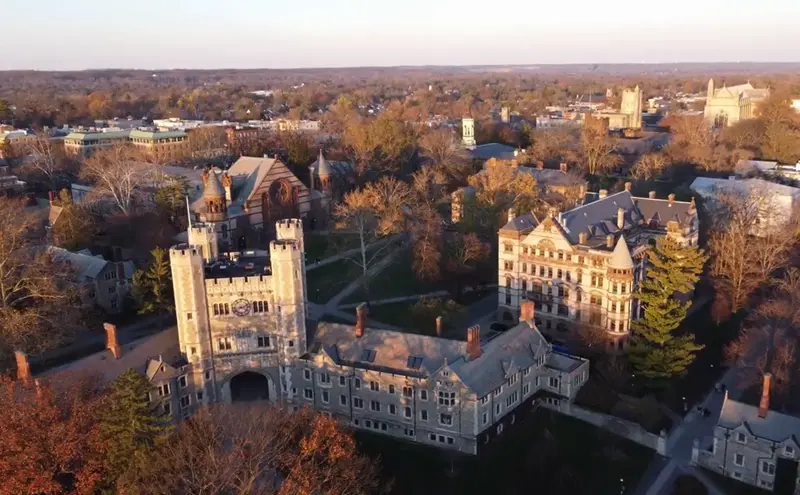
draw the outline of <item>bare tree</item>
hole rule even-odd
[[[451,184],[458,185],[465,184],[472,169],[470,158],[464,149],[458,142],[454,133],[450,129],[440,128],[422,135],[420,139],[420,146],[425,157],[437,170],[445,174]]]
[[[31,353],[40,353],[58,346],[80,326],[83,317],[79,302],[80,290],[74,283],[74,270],[67,264],[54,262],[49,252],[33,245],[29,236],[31,229],[35,228],[35,217],[25,211],[22,201],[0,198],[0,370],[10,361],[11,354],[15,349]]]
[[[659,178],[668,164],[667,158],[661,153],[647,153],[642,155],[631,170],[632,177],[636,180],[648,180]]]
[[[140,199],[144,197],[144,190],[145,186],[151,185],[155,179],[155,168],[150,165],[139,160],[141,157],[139,152],[131,146],[126,144],[117,144],[105,149],[96,151],[84,161],[81,171],[81,176],[92,182],[94,191],[98,196],[111,199],[113,203],[126,216],[132,214]]]
[[[709,216],[713,219],[709,241],[709,250],[712,260],[710,267],[716,290],[734,313],[745,307],[749,296],[769,279],[775,270],[786,264],[797,239],[796,227],[783,222],[792,222],[791,218],[782,217],[780,223],[774,223],[769,219],[777,217],[774,199],[766,190],[753,190],[747,193],[730,190],[718,190],[715,200],[708,202]]]
[[[608,123],[606,119],[598,118],[589,116],[585,119],[580,138],[580,156],[586,167],[587,173],[594,175],[605,170],[612,168],[620,163],[620,158],[616,153],[616,148],[613,140],[609,137],[608,130]]]
[[[475,212],[480,216],[486,216],[494,225],[499,219],[503,220],[507,211],[512,208],[518,212],[531,212],[540,204],[539,189],[536,181],[531,174],[521,172],[516,168],[501,163],[487,168],[478,174],[469,177],[469,184],[475,191],[476,208],[483,211]]]
[[[46,137],[37,137],[25,145],[28,154],[28,158],[25,163],[25,168],[37,175],[43,176],[50,189],[54,191],[58,185],[58,177],[67,167],[67,161],[64,155],[63,146],[54,142],[50,139]]]

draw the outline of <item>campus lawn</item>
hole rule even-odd
[[[306,274],[307,291],[309,300],[319,304],[324,304],[346,287],[349,283],[358,278],[360,273],[358,267],[351,261],[346,259],[342,259],[324,266],[308,270]]]

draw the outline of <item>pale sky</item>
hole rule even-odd
[[[493,64],[727,62],[800,62],[800,0],[668,0],[664,1],[560,0],[400,0],[0,0],[3,48],[0,52],[0,70],[17,69],[64,70],[95,68],[169,69],[174,68],[275,68],[422,65],[484,65]]]

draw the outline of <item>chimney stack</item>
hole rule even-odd
[[[606,198],[608,194],[608,191],[605,189],[600,189],[598,193],[598,198],[601,199]]]
[[[367,303],[362,303],[357,306],[356,310],[357,316],[357,320],[355,330],[357,338],[362,338],[363,334],[366,327],[367,309]]]
[[[624,187],[625,191],[630,193],[632,188],[632,183],[630,182],[626,182],[624,185]]]
[[[622,208],[618,208],[617,219],[617,225],[620,230],[624,229],[625,217],[625,210]]]
[[[437,337],[441,337],[443,332],[442,329],[442,316],[438,316],[435,320],[436,328],[436,333]]]
[[[119,359],[122,354],[122,347],[119,345],[117,333],[117,329],[116,325],[109,323],[104,323],[103,327],[104,327],[106,334],[106,348],[110,350],[115,359]]]
[[[671,205],[674,203],[675,199],[675,195],[676,194],[672,193],[668,195],[669,204]]]
[[[467,331],[467,357],[468,361],[470,361],[478,358],[481,356],[480,337],[480,325],[474,325],[476,326],[469,327]]]
[[[538,170],[543,170],[544,166],[544,162],[542,160],[538,160],[536,164]]]
[[[761,400],[760,400],[758,412],[758,417],[763,419],[767,416],[769,409],[770,392],[769,391],[771,379],[771,373],[765,373],[763,377],[763,383]]]
[[[315,176],[314,178],[315,167],[311,166],[313,167],[309,167],[309,171],[310,177],[309,175],[310,183],[310,189],[313,190],[315,189]]]
[[[120,262],[116,262],[116,265],[117,277],[119,281],[125,281],[126,279],[124,267],[124,262],[118,261]]]
[[[532,325],[534,320],[535,312],[535,305],[533,301],[525,299],[520,302],[520,321],[524,321]]]
[[[560,165],[560,171],[566,173],[568,170],[568,164],[565,162],[561,162]]]
[[[509,208],[508,211],[508,219],[507,217],[508,222],[511,222],[515,217],[514,209],[513,208]]]
[[[54,191],[49,191],[48,194],[49,202],[52,206],[56,199],[56,192]]]
[[[14,352],[17,370],[17,379],[26,383],[30,381],[31,377],[30,367],[27,355],[21,351],[16,351]]]
[[[613,234],[609,234],[608,236],[607,234],[607,243],[606,243],[608,248],[614,248],[614,236]]]
[[[579,235],[579,243],[580,245],[584,245],[587,243],[588,237],[587,233],[585,232],[580,232]]]
[[[648,195],[649,199],[655,199],[656,197],[656,191],[649,191]]]

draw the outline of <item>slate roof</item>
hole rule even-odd
[[[131,368],[146,376],[151,360],[160,360],[176,367],[186,364],[180,352],[176,326],[157,334],[127,343],[122,345],[122,355],[119,359],[115,359],[109,350],[104,350],[74,362],[47,371],[46,375],[62,371],[97,374],[103,377],[105,382],[110,382]]]
[[[240,205],[244,205],[249,200],[270,170],[279,159],[273,158],[246,157],[242,156],[230,168],[228,172],[232,180],[232,186],[236,189],[234,202]]]
[[[781,196],[790,197],[796,197],[800,196],[800,189],[786,185],[755,178],[747,179],[722,179],[706,177],[697,177],[689,187],[693,190],[704,196],[714,195],[717,189],[726,189],[731,191],[751,193],[752,192],[767,192]]]
[[[587,185],[586,181],[574,175],[564,172],[559,169],[540,169],[531,167],[522,166],[518,167],[519,171],[527,173],[533,176],[539,184],[557,186],[574,186]]]
[[[634,268],[634,264],[624,236],[620,236],[618,240],[608,264],[609,267],[620,269],[630,269]]]
[[[476,146],[471,152],[473,159],[487,160],[491,158],[494,158],[502,160],[510,160],[516,157],[514,154],[515,149],[514,147],[498,143],[487,143]]]
[[[366,328],[361,338],[356,338],[354,326],[334,323],[320,322],[310,340],[311,353],[325,352],[334,362],[342,365],[421,378],[429,377],[447,364],[465,385],[479,396],[484,396],[504,383],[508,375],[533,364],[538,356],[550,351],[550,346],[535,326],[526,322],[522,322],[487,342],[481,340],[482,356],[469,362],[466,358],[467,344],[462,341],[396,331]],[[566,372],[574,368],[574,361],[583,362],[567,355],[553,362],[553,367]],[[413,357],[421,358],[417,367],[411,367]]]
[[[211,170],[208,174],[208,179],[203,191],[203,198],[225,198],[225,191],[219,179],[218,175],[215,171]]]
[[[758,407],[734,400],[728,399],[727,394],[722,405],[718,425],[729,429],[733,429],[743,425],[755,436],[776,442],[781,442],[791,438],[800,446],[800,417],[790,415],[770,410],[765,418],[759,418],[758,413]]]
[[[522,215],[519,215],[510,220],[507,224],[502,227],[501,230],[520,232],[528,232],[535,228],[539,223],[535,216],[532,214],[526,214]]]
[[[96,279],[103,270],[110,262],[100,257],[82,252],[72,252],[62,248],[53,246],[46,246],[46,251],[51,254],[55,262],[67,262],[78,270],[78,276],[84,279]],[[126,277],[131,277],[135,271],[135,267],[131,261],[125,261],[123,264]]]
[[[318,158],[309,166],[314,168],[314,177],[337,176],[343,176],[352,175],[354,172],[354,167],[350,162],[328,160],[323,155],[321,149]]]

